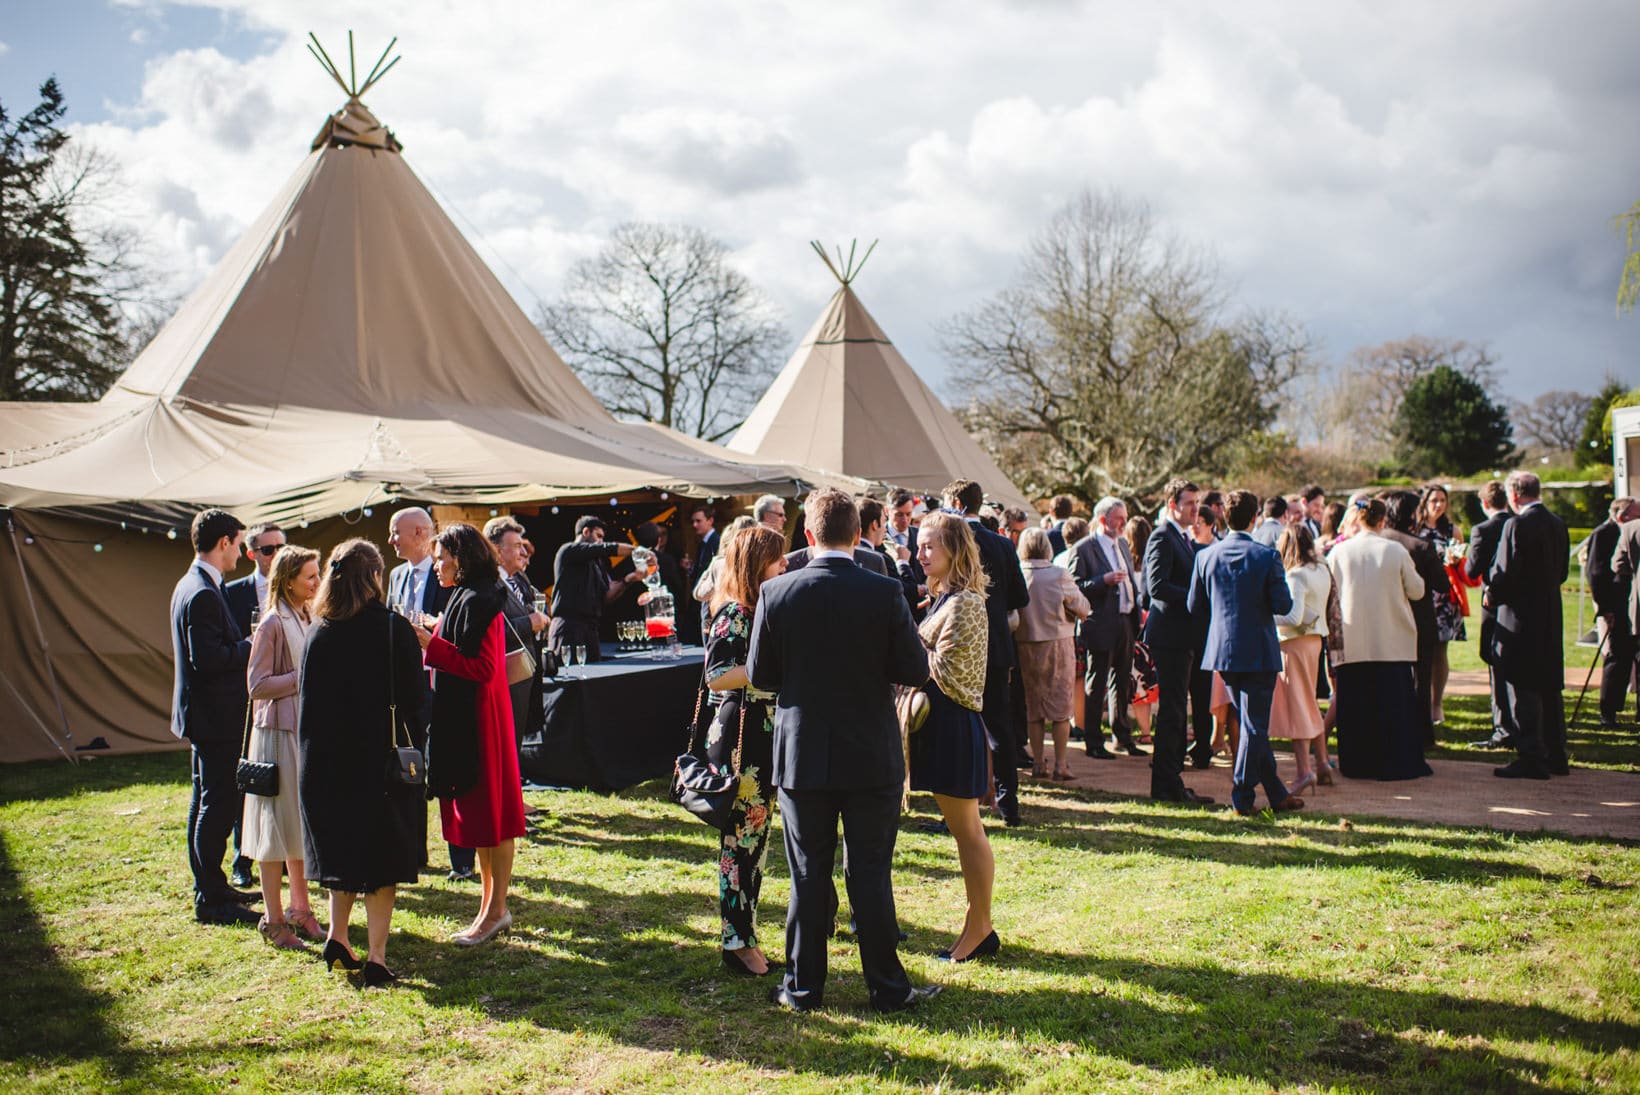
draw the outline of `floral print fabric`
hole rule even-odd
[[[715,765],[732,766],[737,740],[741,743],[739,792],[721,841],[718,869],[723,949],[730,950],[756,946],[756,914],[773,810],[773,789],[768,779],[772,768],[773,694],[747,686],[733,691],[709,693],[716,711],[707,730],[706,759]],[[727,602],[712,616],[706,641],[705,672],[709,683],[747,662],[752,612],[737,603]]]

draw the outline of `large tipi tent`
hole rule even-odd
[[[470,506],[580,498],[644,490],[699,496],[776,492],[794,496],[820,478],[787,463],[749,459],[654,426],[617,421],[571,373],[411,171],[396,140],[344,82],[349,102],[325,123],[309,154],[266,210],[101,401],[88,404],[0,404],[0,711],[0,760],[55,756],[101,735],[115,752],[170,748],[171,655],[166,616],[170,587],[188,563],[187,520],[202,505],[224,505],[247,521],[280,521],[296,541],[323,548],[355,533],[385,541],[385,516],[364,517],[393,498]]]
[[[937,492],[955,478],[978,480],[990,498],[1012,505],[1026,506],[1024,496],[899,353],[856,295],[851,284],[865,260],[834,263],[818,243],[812,245],[841,284],[779,375],[727,445],[730,449],[770,460],[785,460],[921,492]]]

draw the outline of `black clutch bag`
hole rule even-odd
[[[742,745],[744,736],[745,702],[741,703],[737,743],[729,766],[721,769],[695,753],[695,742],[706,689],[704,683],[698,695],[694,714],[689,723],[686,751],[675,759],[671,797],[688,811],[720,833],[726,830],[739,789]]]
[[[277,797],[279,785],[279,771],[276,763],[249,760],[247,756],[252,706],[248,699],[241,753],[236,769],[236,786],[241,793],[269,797]]]
[[[404,731],[405,744],[400,745],[398,740],[401,723],[397,716],[396,689],[392,635],[393,619],[390,614],[388,621],[389,738],[386,756],[385,778],[388,785],[415,788],[424,787],[426,777],[426,764],[422,752],[415,747],[408,730]]]

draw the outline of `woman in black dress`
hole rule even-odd
[[[363,894],[367,916],[368,952],[363,966],[366,985],[383,985],[396,979],[386,965],[385,949],[398,882],[415,882],[423,855],[417,815],[425,811],[423,791],[387,779],[391,704],[401,713],[419,710],[426,685],[420,647],[409,623],[386,609],[381,555],[371,542],[354,538],[333,549],[312,609],[319,623],[309,635],[303,662],[298,738],[300,793],[308,877],[330,891],[330,927],[322,958],[329,968],[359,969],[361,964],[348,945],[348,925],[356,894]]]
[[[930,681],[924,688],[931,706],[927,721],[909,740],[910,789],[932,792],[957,846],[968,905],[964,926],[954,944],[936,953],[940,959],[961,962],[997,953],[1001,946],[992,921],[994,858],[980,818],[978,800],[989,789],[988,744],[981,712],[985,685],[988,638],[985,592],[988,582],[972,531],[964,520],[952,514],[938,513],[926,517],[920,529],[918,555],[936,599],[918,632],[929,652]]]
[[[773,529],[759,525],[731,532],[724,547],[722,571],[714,593],[705,649],[705,679],[715,711],[706,734],[706,755],[709,763],[732,767],[737,743],[740,749],[740,789],[722,838],[718,863],[722,961],[732,973],[762,977],[771,969],[756,940],[756,912],[775,798],[772,783],[773,695],[750,687],[746,670],[751,629],[761,583],[786,571],[783,537]]]
[[[1466,542],[1450,518],[1448,490],[1442,485],[1432,484],[1425,488],[1420,499],[1414,533],[1434,547],[1442,565],[1447,568],[1450,578],[1453,560],[1461,558]],[[1443,696],[1450,674],[1448,643],[1468,641],[1463,613],[1459,605],[1460,594],[1456,597],[1450,592],[1435,599],[1436,643],[1431,673],[1432,687],[1432,705],[1431,718],[1434,724],[1441,725],[1444,720]]]

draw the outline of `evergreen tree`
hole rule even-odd
[[[1410,475],[1425,476],[1444,473],[1462,476],[1513,465],[1519,458],[1512,445],[1513,428],[1504,407],[1491,401],[1481,383],[1450,366],[1440,365],[1408,387],[1395,418],[1395,435],[1403,465]]]

